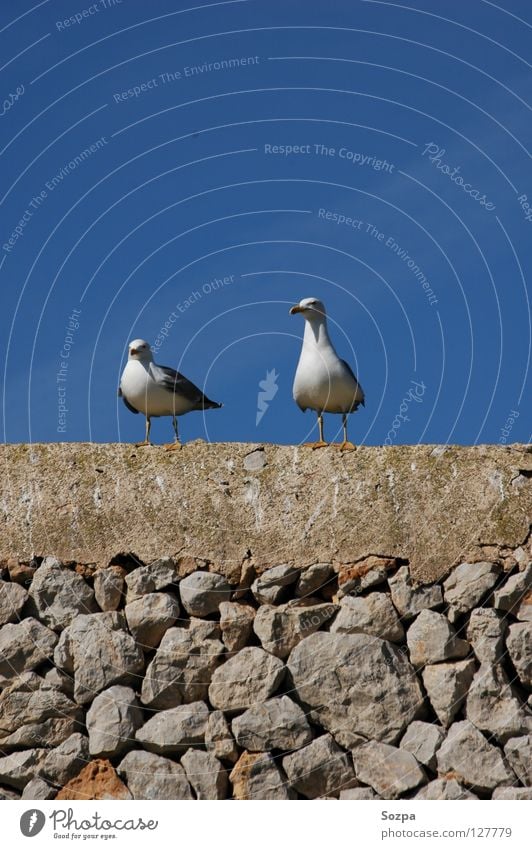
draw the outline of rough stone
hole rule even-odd
[[[177,599],[173,594],[157,592],[144,595],[130,603],[126,605],[124,612],[126,617],[129,630],[136,641],[143,649],[149,650],[157,647],[166,631],[175,624],[181,614]]]
[[[205,743],[207,751],[212,752],[218,759],[227,761],[234,764],[238,759],[238,751],[232,734],[223,712],[219,710],[210,712],[205,733]]]
[[[338,794],[341,790],[357,784],[352,763],[348,755],[335,742],[329,733],[316,739],[304,748],[284,757],[282,763],[291,787],[307,798],[312,799],[320,797]]]
[[[59,745],[73,733],[79,730],[82,717],[81,709],[63,693],[51,686],[34,672],[21,674],[9,687],[4,689],[0,695],[0,747],[5,751],[15,748],[40,746],[51,747]]]
[[[504,747],[504,751],[508,762],[523,785],[527,787],[532,787],[532,735],[520,737],[515,737],[509,740]]]
[[[381,798],[371,787],[355,787],[353,788],[341,791],[339,797],[340,800],[357,800],[362,801],[377,800]]]
[[[295,582],[299,576],[299,571],[290,564],[282,564],[266,570],[253,582],[251,589],[257,601],[262,604],[275,604],[281,601],[286,595],[286,588]]]
[[[514,624],[509,627],[506,642],[509,654],[520,681],[523,685],[530,690],[532,689],[532,622],[520,622]]]
[[[223,641],[228,651],[233,652],[238,651],[246,645],[252,630],[253,622],[255,615],[255,610],[251,605],[235,602],[223,602],[219,605],[220,617],[220,625]]]
[[[455,568],[444,582],[444,593],[445,601],[458,613],[464,613],[476,606],[496,583],[501,573],[500,567],[495,563],[487,561],[472,563],[463,563]]]
[[[87,713],[86,724],[89,737],[89,751],[92,756],[103,757],[117,756],[131,748],[137,730],[143,723],[142,712],[133,689],[122,685],[115,685],[98,694],[92,703]]]
[[[474,676],[476,667],[474,659],[472,659],[453,663],[442,663],[426,666],[422,672],[423,682],[432,706],[439,720],[445,728],[449,727],[462,706]]]
[[[532,592],[529,592],[523,599],[516,612],[516,616],[518,620],[528,622],[532,622]]]
[[[288,657],[293,648],[305,637],[315,632],[327,622],[339,608],[335,605],[330,603],[314,603],[315,599],[306,599],[276,606],[264,604],[257,611],[253,625],[253,630],[259,638],[264,649],[277,657],[284,659]]]
[[[215,623],[202,623],[203,628],[194,627],[191,619],[191,627],[187,629],[174,627],[169,629],[164,635],[154,658],[148,667],[142,684],[141,699],[142,703],[156,709],[168,709],[182,704],[206,699],[210,681],[215,670],[221,664],[224,647],[221,642],[208,636],[209,630]]]
[[[34,748],[21,751],[17,751],[0,758],[0,782],[14,788],[22,790],[29,781],[35,777],[44,759],[48,753],[48,750],[41,748]]]
[[[136,738],[146,750],[159,754],[183,753],[188,747],[204,744],[206,727],[210,711],[204,701],[199,701],[155,713],[136,733]]]
[[[43,661],[52,657],[57,640],[57,635],[33,617],[29,617],[16,624],[6,624],[0,630],[0,687],[4,687],[24,671],[29,671],[40,665]]]
[[[96,601],[103,612],[117,610],[120,605],[124,592],[124,588],[125,570],[120,565],[113,565],[97,570],[94,576],[94,592]]]
[[[452,777],[477,792],[487,792],[501,785],[511,785],[515,783],[515,777],[505,762],[499,749],[489,743],[480,731],[470,721],[466,720],[453,724],[450,728],[446,738],[437,753],[438,770],[442,778],[451,773]]]
[[[67,627],[77,615],[94,613],[97,609],[93,590],[80,575],[54,561],[48,565],[45,561],[35,573],[29,592],[30,597],[40,620],[52,629],[61,630]]]
[[[66,695],[70,698],[73,698],[74,690],[74,680],[72,676],[59,669],[55,666],[53,666],[42,673],[43,680],[50,686],[62,691]]]
[[[0,581],[0,627],[6,624],[16,622],[19,620],[21,612],[29,596],[27,591],[19,583]]]
[[[333,633],[363,633],[379,637],[392,642],[403,642],[405,633],[388,594],[373,592],[366,596],[347,596],[342,599],[339,612],[329,630]]]
[[[181,601],[185,609],[190,615],[198,617],[205,617],[218,611],[221,602],[229,600],[232,590],[226,579],[221,575],[214,573],[198,571],[189,575],[181,581],[179,587]]]
[[[505,652],[504,638],[507,626],[507,622],[501,613],[491,608],[475,608],[471,613],[467,631],[467,637],[473,648],[475,655],[480,662],[497,663],[501,661]]]
[[[55,785],[62,786],[77,775],[82,768],[86,765],[89,759],[89,753],[88,738],[80,733],[74,733],[56,748],[49,752],[40,766],[40,775]]]
[[[43,778],[36,777],[28,782],[24,788],[21,797],[24,800],[49,800],[55,797],[57,792],[57,788],[52,787]]]
[[[412,580],[408,566],[403,566],[394,574],[389,576],[388,581],[394,606],[403,618],[409,619],[414,617],[423,610],[436,608],[443,604],[443,596],[441,586],[434,584],[424,586],[415,584]]]
[[[287,800],[292,797],[281,773],[272,757],[269,753],[252,753],[244,752],[235,765],[229,777],[233,787],[233,797],[237,800]]]
[[[11,582],[17,583],[24,587],[29,587],[39,563],[36,560],[32,559],[28,562],[22,561],[17,558],[8,557],[6,561],[9,577]]]
[[[228,778],[227,771],[212,753],[190,749],[181,757],[181,763],[185,770],[187,778],[194,790],[198,800],[209,800],[226,799],[228,791]]]
[[[216,708],[226,711],[237,711],[248,708],[257,703],[265,701],[269,696],[273,695],[282,682],[285,674],[285,667],[282,661],[258,647],[247,647],[240,651],[215,670],[209,690],[209,698],[212,705]]]
[[[413,798],[421,800],[459,800],[478,799],[478,797],[453,778],[445,779],[440,778],[431,782],[417,791]]]
[[[339,598],[353,592],[359,593],[385,582],[390,572],[398,566],[397,558],[388,558],[371,555],[355,562],[347,563],[341,563],[337,570],[338,574]]]
[[[70,801],[79,800],[104,800],[108,799],[125,800],[132,798],[131,793],[126,786],[119,778],[112,764],[107,759],[95,759],[90,762],[57,793],[56,800]]]
[[[125,576],[125,582],[127,587],[126,600],[126,605],[145,595],[156,591],[155,580],[148,567],[142,566],[135,569]]]
[[[417,668],[447,660],[466,657],[471,648],[468,642],[459,638],[444,615],[427,609],[420,612],[407,632],[407,642],[412,664]]]
[[[492,794],[492,799],[497,800],[532,800],[532,788],[518,787],[497,787]]]
[[[5,787],[0,787],[0,800],[18,800],[21,798],[21,794],[9,788]]]
[[[445,736],[444,730],[440,727],[434,724],[420,721],[413,721],[408,728],[400,743],[400,748],[410,752],[416,759],[421,764],[434,771],[436,767],[436,753],[442,742]]]
[[[393,799],[416,787],[425,780],[425,773],[414,756],[408,751],[383,743],[372,740],[367,743],[356,747],[352,753],[356,776],[358,780],[373,787],[380,796],[387,799]]]
[[[123,759],[117,768],[119,775],[125,778],[128,788],[134,799],[173,800],[193,800],[191,789],[182,766],[167,758],[144,751],[131,751]]]
[[[494,591],[493,596],[493,604],[496,609],[515,614],[525,598],[532,591],[532,564],[526,566],[523,571],[510,576],[501,587]]]
[[[252,707],[232,721],[232,728],[236,741],[241,748],[256,752],[270,751],[274,749],[289,750],[294,750],[305,746],[311,742],[313,735],[304,713],[301,708],[286,695],[279,698],[273,698]]]
[[[79,614],[62,633],[54,654],[54,661],[59,668],[74,676],[74,695],[77,702],[83,704],[91,701],[97,693],[116,683],[126,684],[135,682],[144,669],[144,661],[142,652],[133,639],[125,630],[125,620],[122,614],[117,612],[106,612],[90,615]]]
[[[480,730],[490,735],[494,735],[503,743],[511,737],[532,732],[532,715],[527,715],[517,699],[513,694],[506,674],[501,666],[483,663],[476,673],[470,687],[466,702],[466,717]]]
[[[332,733],[338,743],[349,749],[361,736],[392,742],[396,740],[412,720],[423,712],[423,696],[412,666],[400,651],[391,643],[362,634],[331,634],[319,632],[306,638],[293,650],[287,663],[295,690],[301,703],[312,708],[315,715],[324,728]]]
[[[295,597],[302,598],[312,596],[317,593],[324,592],[328,595],[330,586],[335,577],[335,573],[332,564],[328,563],[316,563],[302,570],[295,589]]]

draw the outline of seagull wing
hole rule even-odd
[[[152,364],[151,369],[152,376],[158,385],[174,395],[177,395],[186,399],[198,409],[218,408],[222,405],[212,401],[205,396],[202,391],[183,375],[177,371],[170,367],[163,366]]]
[[[344,360],[340,360],[354,380],[358,388],[358,390],[361,396],[360,400],[359,400],[353,410],[360,404],[365,407],[365,395],[363,390],[357,378],[348,362]]]
[[[128,401],[124,395],[120,386],[118,389],[118,397],[121,397],[125,405],[132,413],[137,414],[138,414],[139,411],[132,406]]]

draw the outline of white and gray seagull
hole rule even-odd
[[[290,309],[290,315],[301,313],[306,321],[302,347],[293,385],[293,395],[294,399],[303,412],[308,408],[315,410],[318,416],[319,442],[308,444],[314,448],[326,447],[323,431],[323,412],[342,414],[343,430],[343,442],[338,445],[343,449],[355,449],[354,445],[347,439],[347,415],[355,411],[359,405],[364,405],[365,399],[363,390],[349,364],[338,356],[329,337],[325,307],[321,301],[311,297],[302,300]]]
[[[118,394],[132,413],[143,413],[146,417],[146,432],[144,442],[136,443],[137,447],[151,444],[149,439],[152,417],[172,416],[175,438],[175,442],[167,445],[167,449],[181,448],[176,417],[192,411],[221,408],[222,404],[210,400],[188,379],[172,368],[158,365],[154,361],[149,343],[139,338],[129,343],[128,361],[121,376]]]

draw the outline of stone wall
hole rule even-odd
[[[532,455],[526,446],[460,448],[425,446],[313,452],[305,448],[194,443],[177,452],[107,445],[4,446],[3,523],[0,553],[0,798],[104,798],[217,799],[532,798],[532,540],[530,535]]]

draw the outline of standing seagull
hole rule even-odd
[[[145,340],[136,339],[129,344],[128,360],[121,377],[118,393],[129,410],[135,414],[141,412],[146,416],[146,433],[144,442],[136,443],[137,447],[151,444],[149,438],[152,417],[172,416],[175,436],[175,442],[166,446],[169,450],[181,447],[178,434],[177,416],[196,410],[219,409],[222,405],[208,399],[192,382],[172,368],[158,365],[154,361],[150,346]]]
[[[347,414],[355,411],[360,404],[364,405],[365,398],[363,390],[348,363],[339,358],[329,338],[324,304],[316,298],[306,298],[290,309],[290,315],[301,313],[305,319],[305,328],[302,348],[293,384],[293,398],[304,413],[309,408],[316,410],[318,416],[319,442],[309,444],[314,448],[325,447],[322,413],[326,412],[342,414],[343,428],[343,442],[338,446],[343,449],[352,449],[356,447],[347,439]]]

